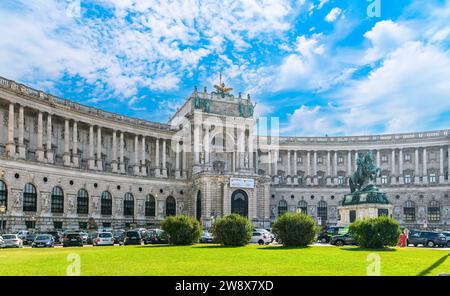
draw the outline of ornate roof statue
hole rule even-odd
[[[232,88],[225,87],[225,85],[222,81],[222,83],[218,85],[214,85],[214,87],[217,91],[218,93],[222,94],[226,94],[232,91],[234,89]]]

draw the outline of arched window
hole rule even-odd
[[[233,192],[231,199],[231,213],[236,213],[242,216],[247,217],[248,215],[248,197],[246,192],[242,190],[237,190]]]
[[[112,215],[112,198],[111,194],[107,191],[103,191],[101,197],[101,215]]]
[[[439,222],[440,220],[440,203],[437,201],[431,201],[428,206],[428,221],[431,222]]]
[[[54,213],[63,213],[64,211],[64,195],[63,190],[58,186],[54,186],[56,187],[53,187],[51,195],[51,212]]]
[[[145,203],[145,216],[149,216],[152,217],[156,216],[156,203],[155,198],[153,195],[149,194],[150,195],[147,195]]]
[[[201,205],[202,207],[201,200],[201,191],[199,190],[197,194],[196,205],[196,219],[200,221],[201,219],[202,214],[202,210]]]
[[[7,199],[8,193],[6,184],[2,181],[0,179],[0,205],[8,206],[7,205]]]
[[[30,183],[27,183],[24,188],[23,195],[23,211],[34,212],[38,211],[37,210],[37,193],[36,189],[34,185]]]
[[[166,216],[175,216],[176,214],[176,202],[174,197],[170,196],[166,199]]]
[[[128,193],[125,194],[124,199],[124,215],[127,216],[133,216],[134,214],[134,198],[132,194],[128,192]]]
[[[407,200],[404,204],[403,211],[404,221],[407,222],[412,222],[416,220],[416,207],[414,202],[410,200]]]
[[[278,216],[280,216],[284,214],[286,211],[287,213],[288,206],[286,201],[284,200],[280,200],[278,206]]]
[[[298,202],[297,209],[300,211],[305,214],[309,213],[307,211],[307,202],[303,200],[301,200]]]
[[[328,217],[327,212],[327,203],[324,201],[322,200],[318,202],[317,214],[318,218],[320,218],[322,222],[323,222],[327,221]]]
[[[84,189],[80,189],[77,194],[77,214],[88,214],[89,210],[89,197],[88,192]]]

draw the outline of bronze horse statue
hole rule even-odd
[[[380,169],[375,165],[372,152],[369,152],[364,155],[363,153],[358,153],[357,164],[357,169],[355,173],[350,177],[349,182],[350,188],[352,193],[359,191],[363,191],[367,188],[370,181],[375,181],[380,174]]]

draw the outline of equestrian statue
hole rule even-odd
[[[380,168],[377,167],[374,162],[374,158],[372,152],[365,153],[367,154],[360,153],[358,154],[357,163],[357,169],[355,173],[350,177],[349,182],[351,193],[373,191],[377,191],[376,186],[368,184],[372,181],[373,183],[380,174]]]

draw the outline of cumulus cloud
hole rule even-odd
[[[335,7],[326,15],[325,20],[328,22],[335,22],[341,14],[342,13],[342,9],[338,8],[340,7]]]

